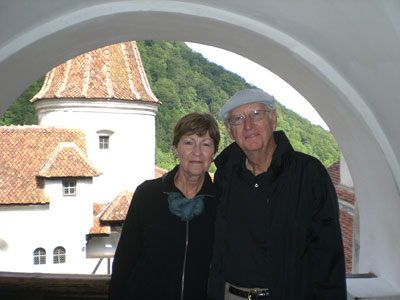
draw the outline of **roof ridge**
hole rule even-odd
[[[113,200],[108,203],[107,204],[95,217],[100,218],[101,218],[104,212],[105,212],[115,199]],[[101,203],[96,203],[99,204],[103,204]],[[96,204],[95,202],[94,204]]]
[[[70,73],[71,67],[72,59],[71,59],[66,62],[66,70],[64,76],[64,78],[62,78],[61,84],[60,86],[55,93],[55,95],[57,98],[61,98],[62,96],[62,94],[66,88]]]
[[[105,71],[105,79],[107,92],[110,99],[115,98],[115,95],[113,85],[113,81],[111,77],[111,53],[110,46],[107,46],[103,48],[104,53],[104,57],[105,65],[104,63]]]
[[[135,90],[133,79],[132,71],[129,65],[128,60],[126,48],[124,43],[121,43],[121,48],[123,55],[124,62],[127,73],[129,86],[131,91],[137,98],[137,100],[141,100],[142,98]]]
[[[82,83],[81,96],[87,98],[88,96],[88,92],[90,81],[90,77],[91,79],[90,73],[92,65],[92,53],[90,52],[88,52],[84,54],[84,62],[85,60],[84,66],[84,70],[83,74]]]
[[[83,132],[83,130],[79,128],[72,128],[61,126],[46,125],[42,125],[38,124],[39,125],[34,124],[28,125],[17,125],[11,124],[13,125],[4,125],[0,126],[0,129],[43,129],[55,129],[64,130],[69,131],[67,130],[75,131],[79,131]]]
[[[77,147],[75,143],[73,142],[60,142],[52,153],[50,153],[49,157],[43,162],[39,169],[38,175],[49,172],[50,169],[53,165],[59,154],[66,146],[73,147],[74,144]]]
[[[137,42],[131,41],[130,44],[135,55],[136,62],[138,66],[138,70],[140,74],[142,81],[142,82],[147,93],[152,99],[153,101],[161,103],[161,101],[157,99],[157,98],[152,91],[147,77],[145,73],[145,72],[141,58],[141,56],[136,43]]]
[[[37,175],[43,177],[53,177],[48,175],[50,171],[51,167],[52,168],[59,157],[61,152],[65,149],[67,148],[71,148],[76,151],[79,156],[92,170],[95,176],[97,176],[101,174],[101,173],[94,165],[89,159],[85,152],[77,146],[75,142],[59,142],[56,148],[42,164],[39,169],[39,171]]]
[[[133,193],[134,192],[127,190],[129,189],[126,189],[122,191],[111,201],[109,206],[107,206],[107,209],[106,209],[100,219],[107,218],[112,214],[113,209],[110,210],[112,211],[107,212],[108,209],[111,208],[112,204],[117,203],[115,204],[119,204],[119,203],[124,196],[129,197],[131,193],[132,195]]]

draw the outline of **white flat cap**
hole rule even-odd
[[[232,110],[238,107],[246,104],[255,103],[263,103],[270,107],[274,107],[275,100],[272,96],[260,89],[257,88],[253,89],[246,89],[238,92],[229,99],[223,106],[220,110],[218,116],[219,120],[224,120],[227,114]]]

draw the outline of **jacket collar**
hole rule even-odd
[[[294,152],[294,150],[284,132],[282,131],[274,131],[274,138],[277,145],[273,155],[271,164],[268,171],[272,173],[272,176],[279,174],[283,166],[284,156],[285,158],[286,154]],[[219,170],[219,168],[231,170],[237,167],[245,157],[244,153],[237,144],[238,143],[234,142],[223,150],[219,156],[215,160],[215,164]]]
[[[179,169],[179,165],[176,165],[173,170],[163,175],[162,180],[162,192],[165,193],[175,193],[177,192],[182,193],[176,187],[174,183],[174,178],[176,174]],[[217,196],[216,195],[216,189],[213,183],[212,183],[210,175],[206,171],[204,182],[202,187],[196,196],[201,195],[213,197]]]

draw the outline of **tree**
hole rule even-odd
[[[9,108],[4,114],[0,121],[0,125],[28,125],[37,124],[37,118],[36,111],[34,107],[30,101],[38,92],[43,84],[44,78],[44,77],[35,82],[17,98]]]
[[[148,79],[154,93],[163,103],[159,108],[156,117],[156,162],[158,166],[170,170],[176,163],[172,153],[172,137],[174,125],[179,118],[192,111],[209,112],[217,118],[220,108],[230,97],[238,91],[252,86],[242,78],[209,61],[199,54],[194,52],[182,42],[154,41],[139,41],[137,43]],[[339,159],[339,148],[332,134],[321,127],[314,125],[279,103],[275,103],[278,117],[277,130],[285,131],[295,150],[315,156],[327,167]],[[21,124],[36,124],[35,108],[29,101],[39,90],[43,82],[43,78],[36,82],[19,97],[0,120],[0,125]],[[219,122],[221,137],[220,151],[232,142],[221,121]]]

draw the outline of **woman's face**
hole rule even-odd
[[[177,145],[174,149],[175,153],[180,161],[180,170],[191,176],[197,176],[202,175],[207,172],[213,159],[214,151],[214,143],[208,132],[203,136],[198,136],[197,134],[187,135],[182,136]]]

